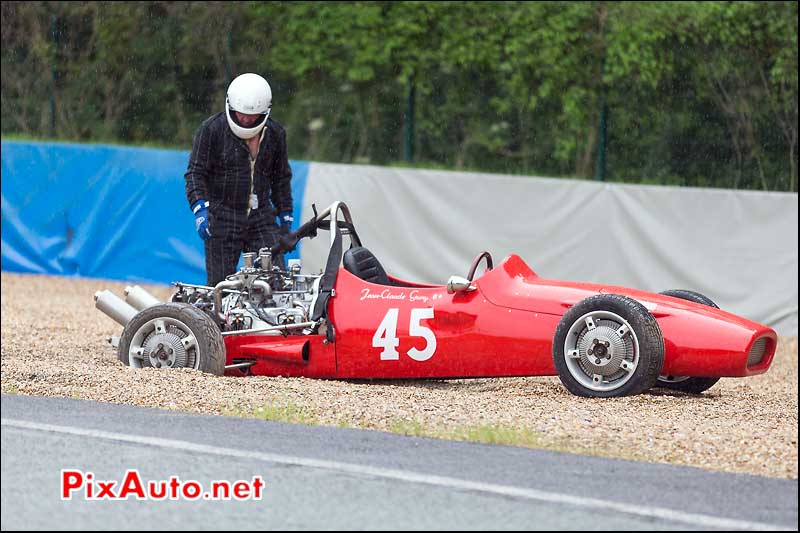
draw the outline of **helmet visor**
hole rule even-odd
[[[267,114],[244,114],[231,109],[230,117],[235,124],[246,129],[252,128],[263,122],[267,116]]]

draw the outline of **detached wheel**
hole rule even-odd
[[[575,395],[587,397],[613,397],[638,394],[654,386],[664,362],[664,346],[662,334],[657,322],[650,312],[640,303],[626,296],[609,294],[602,294],[587,298],[579,302],[566,312],[560,321],[554,336],[553,353],[555,367],[564,386]]]
[[[717,383],[720,378],[706,377],[670,376],[660,375],[655,386],[658,387],[695,394],[699,394],[707,390]],[[709,298],[700,293],[688,290],[668,290],[660,293],[660,294],[686,300],[716,308],[720,307]]]
[[[118,357],[123,364],[136,368],[152,367],[159,368],[190,368],[217,375],[224,374],[225,356],[225,348],[222,336],[218,327],[208,315],[191,305],[183,303],[167,303],[150,307],[138,313],[125,327],[120,338]]]

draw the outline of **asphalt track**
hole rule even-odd
[[[382,529],[535,529],[539,530],[798,529],[798,481],[704,471],[696,468],[605,459],[521,448],[408,437],[372,431],[305,426],[55,398],[2,395],[2,529],[144,529]],[[143,480],[193,479],[206,487],[214,480],[239,480],[261,475],[266,483],[262,500],[228,501],[151,500],[89,501],[77,496],[70,500],[60,499],[60,470],[67,468],[93,473],[96,480],[122,480],[127,469],[138,469]]]

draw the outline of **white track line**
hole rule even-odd
[[[94,438],[132,444],[136,444],[236,458],[244,458],[278,464],[314,468],[441,487],[566,505],[608,512],[612,511],[639,517],[655,518],[689,525],[693,527],[750,530],[795,530],[776,525],[683,512],[660,507],[630,504],[512,486],[469,481],[455,478],[356,464],[210,446],[184,441],[118,433],[73,427],[44,424],[13,419],[1,418],[1,426]]]

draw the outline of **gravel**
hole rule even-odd
[[[585,454],[696,466],[709,469],[797,479],[798,465],[798,337],[781,337],[773,366],[766,374],[744,379],[724,379],[701,396],[658,392],[611,400],[578,398],[568,393],[557,378],[545,377],[461,380],[329,381],[300,378],[218,377],[187,370],[131,369],[122,365],[106,339],[121,332],[119,325],[94,308],[93,292],[107,288],[119,295],[129,283],[91,279],[50,277],[2,272],[2,392],[7,393],[67,397],[194,412],[246,416],[454,438],[504,442]],[[171,287],[142,285],[154,295],[165,300],[171,295]]]

